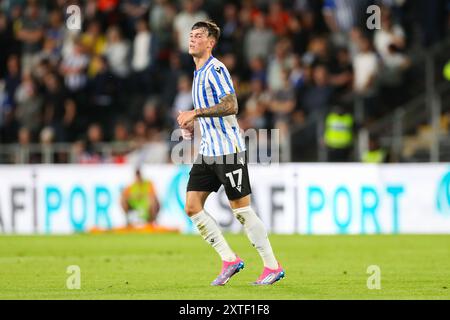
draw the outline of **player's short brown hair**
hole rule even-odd
[[[207,21],[201,21],[197,22],[192,26],[191,30],[195,30],[197,29],[204,28],[206,29],[208,33],[208,37],[210,37],[210,36],[214,38],[216,43],[218,42],[220,35],[220,29],[214,21],[209,20]]]

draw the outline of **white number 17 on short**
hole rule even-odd
[[[236,175],[236,173],[238,177],[237,184],[238,187],[240,187],[242,182],[242,168],[235,170],[231,172],[226,173],[226,177],[230,180],[231,185],[233,188],[236,187],[236,185],[235,180],[233,175]]]

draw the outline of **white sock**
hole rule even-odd
[[[231,249],[228,244],[221,232],[216,222],[212,216],[208,214],[205,210],[203,210],[190,217],[191,219],[197,227],[203,239],[211,245],[221,257],[223,260],[228,262],[235,261],[237,257]]]
[[[278,269],[278,263],[275,257],[270,243],[268,237],[266,229],[263,223],[250,206],[240,208],[233,209],[233,213],[239,221],[243,225],[249,239],[260,255],[263,261],[265,267],[272,269]]]

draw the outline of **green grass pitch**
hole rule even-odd
[[[270,287],[257,287],[250,285],[263,269],[260,259],[244,234],[226,236],[230,244],[246,263],[245,269],[236,275],[223,287],[213,287],[209,285],[219,271],[221,262],[217,254],[199,236],[170,234],[82,235],[67,236],[0,236],[0,299],[227,299],[391,299],[450,299],[450,235],[378,235],[332,236],[270,235],[272,245],[286,272],[286,278]],[[66,272],[69,265],[78,265],[81,269],[81,288],[77,290],[67,290],[66,281],[69,276]],[[378,265],[381,271],[381,289],[367,289],[368,272],[367,267],[371,265]]]

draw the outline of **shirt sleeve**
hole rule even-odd
[[[235,93],[231,77],[226,67],[218,65],[220,66],[213,66],[209,75],[209,79],[211,86],[212,84],[213,89],[217,94],[218,98],[220,99],[227,95]]]

